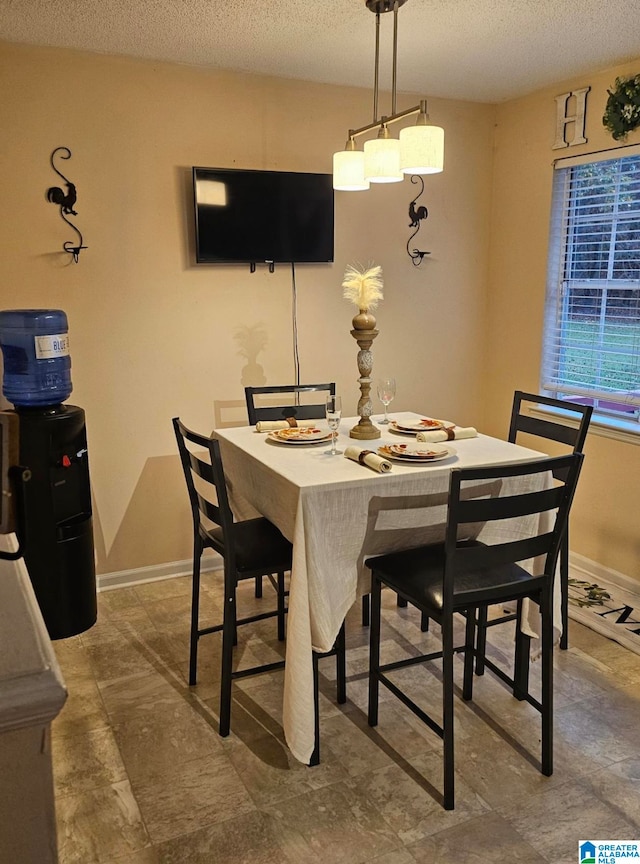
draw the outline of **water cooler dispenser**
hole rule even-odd
[[[19,422],[19,463],[30,472],[30,480],[22,486],[17,517],[17,532],[21,540],[25,563],[51,639],[65,638],[85,631],[95,623],[97,616],[96,587],[89,469],[84,410],[78,407],[62,404],[72,393],[67,318],[61,310],[9,310],[0,312],[0,344],[4,360],[3,395],[12,403]]]

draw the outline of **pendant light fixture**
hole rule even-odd
[[[354,191],[370,189],[370,183],[389,183],[402,181],[404,174],[424,174],[437,173],[443,171],[444,155],[444,131],[439,127],[430,125],[426,100],[421,100],[419,105],[401,112],[396,112],[397,36],[397,11],[408,0],[365,0],[366,7],[376,14],[376,28],[373,121],[365,126],[349,130],[347,143],[344,150],[335,153],[333,159],[333,188],[340,191]],[[380,15],[390,11],[394,12],[391,115],[378,116]],[[391,137],[388,125],[415,114],[419,115],[415,125],[403,128],[400,132],[399,139]],[[366,141],[363,150],[358,150],[355,138],[378,129],[377,137]]]

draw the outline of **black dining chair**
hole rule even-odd
[[[252,387],[245,387],[245,394],[249,425],[255,425],[258,421],[275,420],[281,420],[290,417],[302,420],[311,420],[325,418],[325,412],[326,396],[335,395],[336,387],[335,382],[322,384],[288,385]],[[311,403],[304,401],[304,394],[317,394],[322,401]],[[275,397],[268,400],[268,404],[259,404],[264,396]]]
[[[320,420],[326,417],[326,397],[336,394],[336,382],[323,383],[280,385],[269,385],[253,387],[245,387],[245,398],[249,425],[254,425],[260,421],[274,421],[292,418],[299,420]],[[256,579],[255,597],[261,597],[261,587]],[[306,401],[305,395],[312,394],[311,399],[321,399],[321,401]],[[266,404],[261,404],[266,396]]]
[[[533,394],[522,391],[515,391],[512,408],[508,438],[509,442],[518,443],[519,434],[526,434],[557,442],[570,448],[574,452],[583,452],[585,442],[593,410],[592,406],[579,404],[537,394]],[[568,648],[569,528],[568,523],[561,545],[559,565],[562,631],[560,638],[560,649]],[[511,612],[489,619],[487,609],[482,609],[478,616],[478,657],[476,663],[476,674],[483,675],[486,646],[487,628],[517,619],[518,612]],[[562,417],[548,413],[543,416],[532,415],[528,410],[541,406],[562,412]],[[562,418],[567,418],[567,422],[563,422]]]
[[[549,777],[553,769],[553,582],[556,562],[582,462],[582,453],[525,463],[451,470],[445,542],[367,559],[366,563],[372,572],[372,609],[371,616],[368,725],[378,724],[379,684],[383,684],[443,740],[444,809],[454,809],[454,654],[464,653],[463,700],[472,700],[475,623],[477,610],[493,604],[533,599],[541,608],[541,664],[542,684],[540,701],[528,692],[528,655],[523,655],[524,642],[517,637],[512,674],[485,659],[486,667],[541,713],[542,737],[541,773]],[[380,661],[381,589],[385,584],[441,625],[442,650],[381,665]],[[389,672],[435,659],[442,659],[442,717],[435,720],[389,678]],[[532,536],[506,536],[503,526],[487,543],[475,539],[479,526],[529,516],[539,524]],[[464,644],[454,647],[454,615],[461,612],[466,618]],[[535,558],[532,574],[521,564]],[[556,480],[549,484],[550,472]]]
[[[326,396],[335,395],[336,383],[325,384],[291,385],[272,385],[256,387],[245,387],[245,395],[249,425],[254,425],[260,421],[272,421],[281,420],[291,417],[302,420],[312,420],[325,418],[325,410]],[[300,403],[301,394],[316,394],[325,394],[321,403]],[[255,578],[255,596],[259,599],[262,595],[262,578]],[[264,397],[279,397],[269,399],[266,405],[260,404]]]
[[[301,420],[321,419],[325,417],[325,408],[326,396],[335,395],[336,389],[335,381],[330,383],[320,384],[245,387],[245,394],[249,425],[255,425],[258,421],[267,420],[281,420],[291,416]],[[324,399],[321,403],[308,404],[297,404],[301,394],[318,392],[325,394]],[[369,594],[362,596],[362,626],[368,626],[370,615]],[[282,397],[277,405],[257,406],[255,396],[278,396]],[[261,580],[256,580],[255,597],[261,597]],[[284,398],[286,394],[290,395],[288,399]]]
[[[222,631],[222,648],[219,731],[224,738],[230,733],[232,680],[283,668],[284,660],[243,669],[233,669],[233,647],[237,642],[238,627],[272,617],[277,617],[278,640],[284,640],[286,607],[285,572],[291,569],[292,545],[272,523],[263,517],[238,522],[234,521],[228,498],[225,478],[218,440],[190,431],[178,418],[173,418],[173,424],[191,505],[194,541],[190,640],[189,685],[196,685],[198,643],[200,638],[208,634]],[[224,568],[224,597],[223,624],[200,628],[200,604],[201,558],[205,548],[210,548],[222,556]],[[239,581],[267,575],[277,594],[277,609],[241,618],[237,617],[236,591]],[[338,701],[346,701],[345,644],[344,624],[333,649],[325,654],[314,653],[314,677],[317,683],[317,663],[320,656],[337,655]],[[315,704],[316,718],[316,748],[311,764],[319,762],[318,699],[316,682]]]
[[[321,419],[325,417],[326,396],[335,395],[336,389],[335,382],[321,384],[289,385],[253,387],[245,387],[245,394],[249,425],[255,425],[258,421],[269,420],[280,420],[292,417],[302,420]],[[324,393],[324,401],[317,403],[300,403],[301,394],[317,393]],[[362,620],[363,626],[367,626],[369,622],[369,595],[364,595],[362,599]],[[270,400],[269,405],[256,405],[256,396],[280,396],[277,406]],[[256,598],[262,596],[261,580],[256,579],[255,594]]]

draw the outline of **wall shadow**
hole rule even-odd
[[[107,548],[101,523],[94,508],[94,537],[96,548],[98,574],[103,574],[163,564],[173,561],[191,559],[193,534],[190,508],[180,458],[176,455],[150,457],[146,461],[110,547]]]

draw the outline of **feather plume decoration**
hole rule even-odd
[[[383,287],[382,268],[376,265],[365,270],[350,265],[346,268],[342,285],[344,298],[355,304],[361,310],[365,311],[376,307],[379,300],[383,299]]]

